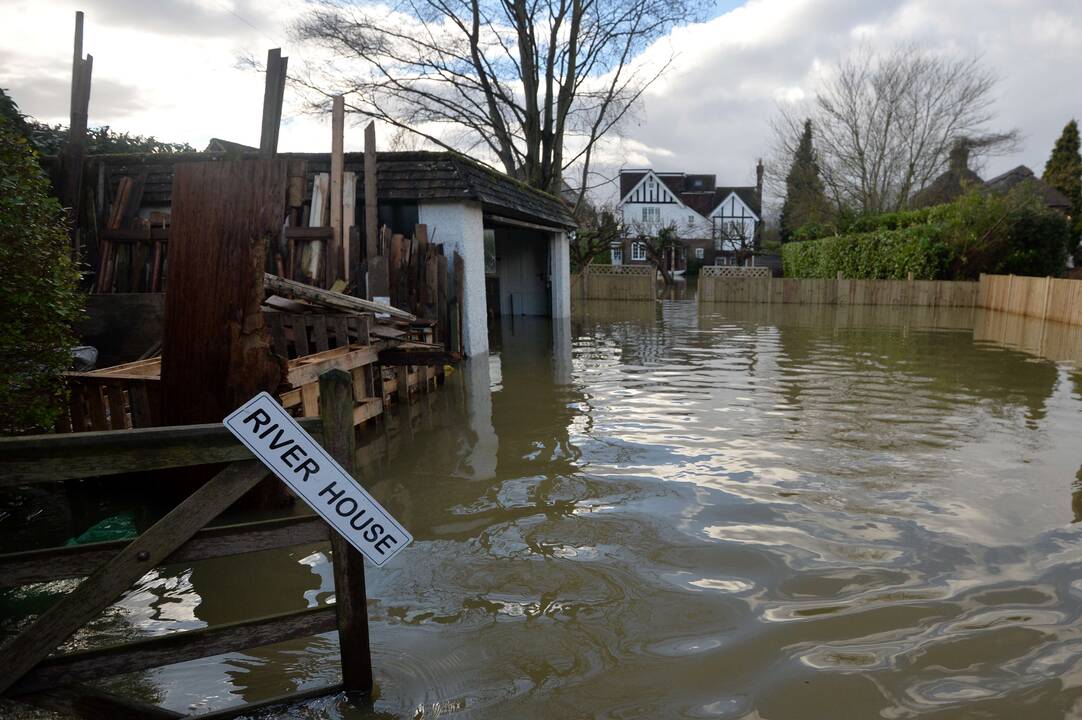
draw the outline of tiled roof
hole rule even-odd
[[[706,217],[726,198],[733,192],[757,215],[761,217],[761,209],[756,188],[752,186],[748,187],[716,187],[716,174],[654,173],[687,207]],[[627,196],[649,171],[642,170],[620,172],[620,198]]]
[[[449,152],[381,152],[377,154],[378,169],[377,188],[380,201],[471,200],[480,202],[486,210],[521,220],[572,228],[576,225],[565,203],[558,198],[535,189],[465,156]],[[145,171],[147,175],[143,200],[143,206],[170,206],[173,168],[176,163],[227,159],[226,156],[209,153],[98,156],[105,162],[109,181],[115,185],[121,176],[136,176]],[[279,159],[302,159],[306,161],[309,186],[315,173],[329,171],[330,157],[328,153],[278,153]],[[358,192],[363,192],[363,153],[346,153],[345,170],[356,173]]]
[[[1071,201],[1061,191],[1036,177],[1032,171],[1024,165],[1020,165],[1015,168],[989,180],[984,183],[985,187],[995,192],[1005,193],[1022,183],[1031,183],[1048,207],[1064,211],[1069,211],[1071,207]]]

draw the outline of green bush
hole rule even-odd
[[[62,375],[72,364],[71,350],[76,343],[70,327],[81,311],[82,297],[78,289],[79,273],[70,257],[63,210],[55,199],[49,197],[49,186],[27,141],[4,119],[0,119],[0,278],[0,369],[0,434],[20,433],[50,429],[65,406],[67,389]]]
[[[1023,187],[1005,196],[973,191],[953,203],[917,210],[854,218],[841,221],[846,230],[832,236],[786,244],[782,252],[785,275],[792,277],[822,278],[833,277],[840,271],[845,277],[866,279],[904,279],[911,271],[916,279],[977,279],[980,273],[1032,275],[1057,275],[1063,271],[1071,228],[1064,217],[1046,207],[1032,191]],[[807,237],[821,232],[823,228],[807,228]]]

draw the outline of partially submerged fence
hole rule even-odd
[[[980,289],[976,304],[983,308],[1075,325],[1082,325],[1082,281],[1047,277],[1032,277],[1008,275],[980,275]]]
[[[657,291],[656,270],[652,265],[617,266],[605,265],[587,265],[581,272],[572,277],[571,294],[573,300],[655,300]]]
[[[852,280],[841,277],[825,279],[773,278],[765,268],[718,268],[723,274],[712,268],[704,268],[699,281],[698,301],[705,303],[760,303],[965,307],[972,307],[976,304],[978,283],[959,281],[884,280]]]
[[[280,642],[338,629],[344,682],[315,690],[199,716],[219,718],[246,714],[273,702],[284,702],[341,690],[369,692],[372,685],[362,556],[315,515],[233,525],[205,527],[270,473],[222,424],[95,432],[0,439],[0,487],[118,476],[213,463],[230,463],[135,540],[39,549],[0,556],[0,588],[77,577],[87,577],[0,648],[4,661],[0,670],[0,695],[84,717],[178,718],[183,715],[83,685],[102,678]],[[93,649],[53,654],[62,643],[99,615],[148,572],[161,565],[247,553],[327,540],[332,541],[336,602],[331,605]],[[301,421],[346,471],[354,475],[355,454],[353,378],[347,371],[333,370],[319,376],[321,418]]]

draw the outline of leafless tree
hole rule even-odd
[[[713,231],[716,245],[722,250],[726,250],[732,253],[735,265],[742,265],[758,251],[754,229],[752,225],[742,222],[722,222],[719,217],[715,222]]]
[[[295,25],[295,36],[329,50],[337,58],[295,80],[317,92],[347,94],[348,108],[421,135],[435,146],[494,157],[506,172],[537,188],[560,194],[564,172],[576,171],[579,203],[585,197],[595,143],[620,124],[647,87],[663,73],[669,62],[635,62],[637,56],[673,26],[697,16],[704,0],[398,0],[390,4],[321,0]]]
[[[806,117],[813,122],[822,179],[836,206],[866,213],[887,212],[905,208],[914,194],[945,170],[951,148],[958,140],[969,138],[975,150],[987,154],[1012,148],[1017,140],[1017,132],[990,134],[986,129],[994,117],[992,107],[996,76],[984,68],[979,57],[940,56],[909,45],[879,52],[864,48],[837,63],[824,77],[813,102],[802,106],[783,104],[774,122],[777,167],[788,167]]]
[[[635,241],[643,245],[647,259],[661,274],[666,285],[672,285],[674,281],[670,265],[675,253],[680,251],[683,246],[680,240],[678,231],[674,223],[659,228],[653,233],[640,231],[635,237]]]
[[[577,222],[577,228],[569,243],[570,263],[573,272],[577,272],[591,263],[597,255],[611,248],[615,243],[619,243],[625,234],[621,216],[610,207],[597,208],[588,202],[583,202],[575,214]]]

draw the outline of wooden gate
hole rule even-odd
[[[0,438],[0,487],[91,478],[103,478],[205,464],[229,464],[136,539],[40,549],[0,556],[0,588],[67,578],[87,578],[0,648],[0,692],[5,697],[84,717],[139,718],[178,718],[181,714],[107,693],[83,684],[101,678],[284,641],[338,629],[343,679],[339,684],[199,716],[218,718],[231,717],[270,705],[340,691],[367,693],[373,688],[362,556],[316,515],[204,528],[270,473],[222,424]],[[154,567],[329,540],[332,545],[336,604],[90,650],[52,654],[63,642],[96,617]],[[300,422],[352,476],[355,472],[353,377],[347,372],[332,369],[319,377],[321,416]]]

